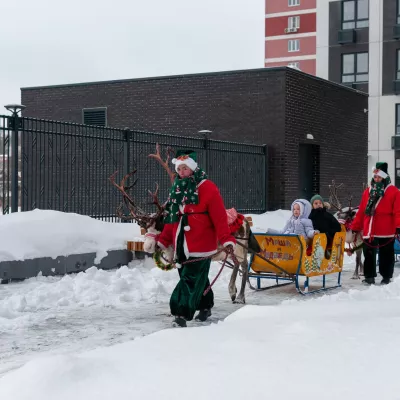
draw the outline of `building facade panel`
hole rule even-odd
[[[297,68],[303,72],[313,75],[316,75],[316,61],[315,59],[311,60],[303,59],[302,60],[292,61],[286,62],[288,61],[265,63],[265,68],[278,67],[287,66]]]
[[[286,12],[295,12],[299,10],[315,9],[316,7],[317,0],[300,0],[296,1],[290,0],[265,0],[265,6],[266,14],[272,14]],[[298,5],[291,6],[290,4],[298,4]]]
[[[394,37],[394,28],[400,20],[398,20],[398,15],[400,11],[398,8],[398,0],[383,0],[383,15],[382,24],[383,28],[382,31],[382,35],[383,41],[389,41],[396,40]]]
[[[290,36],[292,34],[285,31],[288,28],[292,28],[293,24],[297,22],[296,29],[296,33],[301,33],[316,32],[316,12],[304,14],[289,16],[282,16],[271,18],[266,18],[265,23],[265,35],[266,37],[286,35]],[[296,17],[299,18],[295,21],[291,19]]]
[[[266,59],[280,58],[285,57],[298,57],[308,55],[315,55],[316,45],[316,37],[314,36],[297,38],[294,36],[289,39],[273,40],[269,40],[265,42],[265,49]]]

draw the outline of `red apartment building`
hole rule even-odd
[[[317,0],[265,0],[265,7],[266,11],[265,20],[265,67],[290,66],[315,76],[316,72],[316,4]]]

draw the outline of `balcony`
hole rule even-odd
[[[353,29],[348,29],[344,30],[340,30],[338,33],[338,43],[341,44],[346,44],[355,43],[356,41],[356,31]]]
[[[396,39],[400,39],[400,24],[398,24],[393,27],[393,38]]]
[[[396,135],[398,136],[392,136],[391,139],[391,148],[394,150],[400,150],[400,135]]]

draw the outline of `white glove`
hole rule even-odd
[[[155,252],[156,240],[154,237],[146,236],[145,238],[144,245],[143,247],[145,252],[148,253],[152,254]]]
[[[164,258],[170,262],[172,262],[174,255],[174,250],[172,246],[169,246],[167,249],[163,250]]]
[[[146,234],[145,235],[144,245],[143,247],[145,252],[148,253],[152,254],[155,252],[155,248],[157,243],[157,237],[159,233],[159,231],[158,231],[153,228],[149,228]]]

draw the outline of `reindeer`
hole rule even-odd
[[[162,231],[164,224],[163,222],[165,214],[166,202],[161,204],[158,197],[159,187],[157,183],[155,192],[148,191],[152,199],[152,204],[156,206],[156,212],[151,214],[145,212],[133,199],[128,193],[136,185],[137,179],[130,185],[127,184],[128,180],[134,176],[137,171],[135,170],[124,176],[119,185],[115,181],[118,170],[109,178],[112,184],[122,193],[123,201],[117,209],[117,214],[121,219],[128,220],[133,220],[142,228],[146,231],[148,235],[145,239],[145,248],[146,246],[146,240],[154,241],[154,236],[158,234]],[[248,278],[248,246],[257,252],[260,251],[258,244],[252,235],[249,222],[245,218],[241,226],[235,236],[238,244],[235,249],[234,256],[237,262],[229,263],[232,268],[232,273],[228,288],[229,293],[232,303],[245,304],[245,289]],[[158,162],[167,173],[170,179],[171,184],[174,182],[175,174],[169,167],[169,162],[172,149],[167,148],[167,156],[165,160],[162,159],[159,144],[156,144],[156,153],[148,156]],[[237,295],[236,280],[240,269],[242,280],[239,295]],[[224,251],[219,251],[212,259],[214,261],[222,261],[225,257]],[[171,260],[174,251],[170,248],[164,254],[165,258]],[[129,211],[129,215],[124,214],[124,207]],[[223,250],[220,245],[218,250]]]
[[[343,183],[336,185],[334,179],[331,186],[329,184],[329,189],[330,193],[329,202],[337,211],[334,215],[342,225],[344,225],[346,229],[346,238],[345,240],[349,247],[348,253],[356,253],[356,267],[352,279],[359,279],[364,273],[364,268],[362,260],[362,253],[363,237],[362,232],[354,234],[350,228],[359,208],[357,207],[352,207],[352,196],[348,197],[349,207],[342,207],[338,195],[338,190],[343,187]]]

